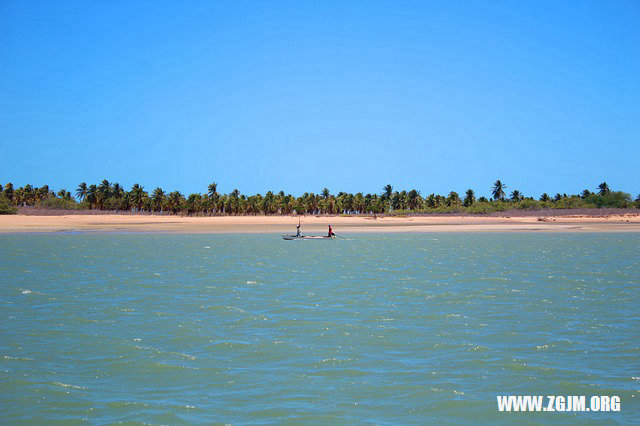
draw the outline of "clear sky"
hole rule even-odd
[[[472,189],[485,196],[496,178],[527,195],[594,189],[605,179],[613,189],[638,194],[640,183],[640,1],[497,1],[169,1],[0,1],[0,6],[0,181],[74,190],[79,182],[96,183],[105,178],[128,187],[137,182],[150,191],[156,186],[185,193],[204,192],[212,180],[226,193],[236,188],[247,194],[283,190],[294,195],[322,190],[379,193],[388,182],[398,189],[419,189],[423,195]]]

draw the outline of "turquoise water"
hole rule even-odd
[[[161,423],[209,422],[242,423],[297,421],[320,423],[428,423],[432,422],[489,423],[523,420],[546,423],[589,421],[639,422],[640,414],[640,234],[360,234],[338,241],[284,241],[274,235],[176,235],[148,234],[50,235],[0,235],[0,422],[138,422]],[[496,395],[620,395],[622,412],[596,413],[502,413],[497,410]]]

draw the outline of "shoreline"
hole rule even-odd
[[[428,216],[379,216],[375,218],[371,216],[301,216],[303,235],[324,234],[331,223],[335,233],[383,233],[387,232],[408,233],[445,232],[616,232],[640,232],[640,211],[638,214],[606,215],[581,215],[571,214],[563,216],[470,216],[466,215]],[[38,216],[34,215],[0,215],[0,234],[76,232],[103,233],[115,232],[138,233],[294,233],[299,216],[215,216],[193,217],[154,215],[93,214],[81,215]]]

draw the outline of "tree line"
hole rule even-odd
[[[194,193],[187,196],[178,191],[166,192],[159,187],[150,192],[146,191],[142,185],[135,184],[127,191],[122,185],[104,180],[98,184],[80,183],[73,194],[65,189],[54,191],[47,185],[36,187],[28,184],[15,189],[12,182],[0,187],[0,213],[17,213],[17,207],[30,207],[66,210],[79,209],[124,212],[139,212],[190,215],[233,215],[348,214],[462,213],[482,214],[512,209],[575,208],[593,208],[610,207],[623,208],[640,207],[640,194],[634,201],[629,194],[619,191],[612,191],[605,181],[593,190],[586,189],[579,194],[570,195],[557,193],[553,197],[544,192],[539,198],[527,197],[515,188],[507,196],[507,186],[498,179],[491,187],[491,198],[477,197],[473,189],[468,189],[462,197],[454,190],[446,196],[432,193],[424,197],[417,189],[396,191],[391,184],[384,186],[381,193],[371,194],[341,192],[333,195],[326,187],[319,193],[305,193],[298,197],[283,192],[249,195],[242,194],[236,189],[227,194],[219,193],[217,183],[209,184],[205,193]]]

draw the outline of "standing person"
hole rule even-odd
[[[300,237],[301,236],[300,229],[301,226],[300,223],[297,226],[297,230],[296,237]]]
[[[335,235],[332,230],[332,226],[330,225],[328,225],[328,237],[332,237],[335,236]]]

